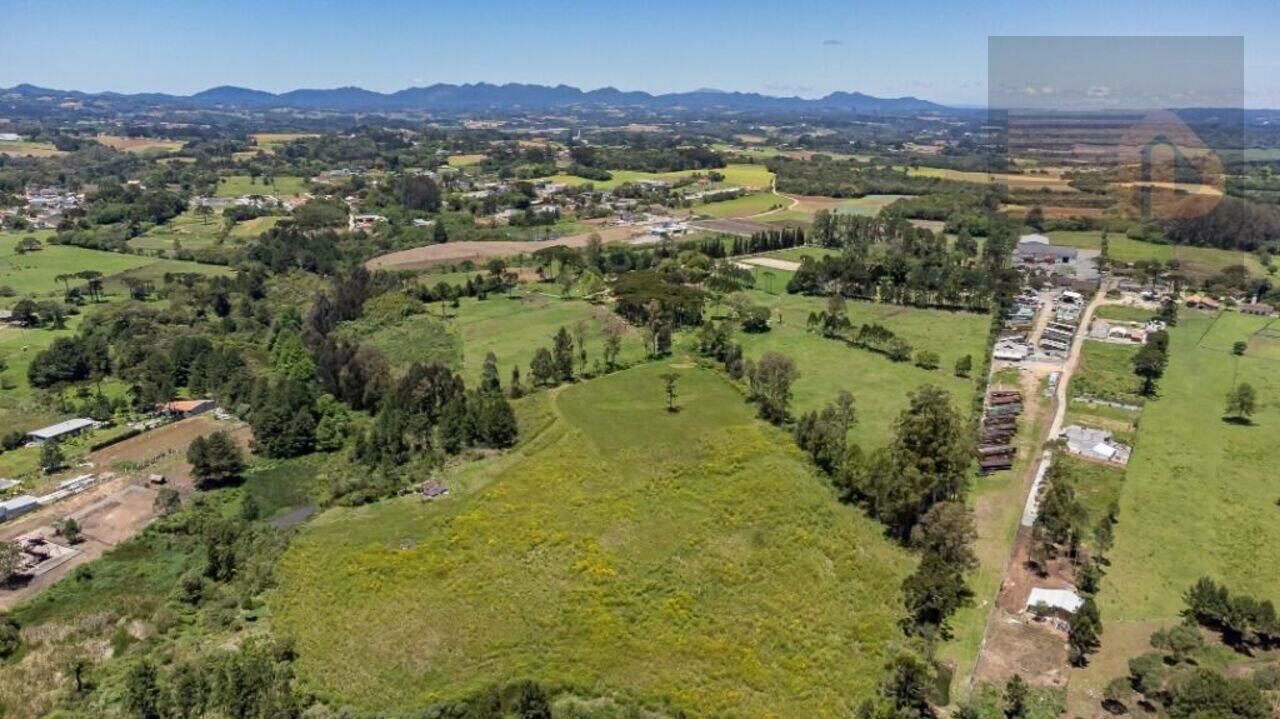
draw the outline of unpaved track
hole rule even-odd
[[[971,690],[976,679],[1000,681],[1006,668],[1029,660],[1025,657],[1009,657],[1000,655],[1018,643],[994,641],[994,636],[1012,626],[1011,622],[1018,622],[1017,616],[1029,587],[1027,571],[1024,567],[1030,532],[1020,521],[1001,584],[991,608],[972,674],[966,680]],[[1023,502],[1029,502],[1036,489],[1035,477],[1045,453],[1044,445],[1060,433],[1068,406],[1068,389],[1070,381],[1079,364],[1091,319],[1098,306],[1103,303],[1108,283],[1104,284],[1094,295],[1083,313],[1068,357],[1062,368],[1054,399],[1053,418],[1043,435],[1036,439],[1037,456],[1027,467],[1023,481],[1028,493]],[[1031,340],[1037,340],[1052,313],[1052,306],[1047,301],[1037,318]],[[1063,671],[1043,672],[1051,684],[1065,681],[1065,665]],[[1058,662],[1055,658],[1054,665],[1065,662],[1066,654],[1064,649]]]

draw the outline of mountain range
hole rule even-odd
[[[351,86],[329,89],[299,89],[279,94],[235,86],[220,86],[187,96],[158,93],[123,94],[113,92],[89,93],[49,89],[26,84],[0,90],[0,100],[47,100],[164,107],[325,110],[349,112],[374,112],[415,110],[431,112],[492,111],[529,111],[611,107],[662,110],[719,110],[876,114],[900,114],[948,110],[945,106],[915,97],[880,98],[858,92],[834,92],[817,99],[710,90],[663,94],[620,90],[610,87],[587,91],[566,85],[504,84],[440,84],[382,93]]]

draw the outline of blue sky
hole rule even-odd
[[[836,89],[883,95],[914,95],[946,103],[983,104],[986,100],[988,35],[1244,35],[1246,105],[1280,108],[1280,5],[1274,0],[1186,1],[1085,0],[1068,2],[903,0],[763,3],[705,0],[626,2],[485,2],[299,2],[280,0],[193,3],[168,0],[59,1],[3,0],[0,4],[0,87],[24,82],[67,89],[188,93],[228,83],[268,90],[355,85],[382,91],[437,82],[511,81],[670,92],[708,87],[814,97]]]

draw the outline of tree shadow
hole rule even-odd
[[[1249,417],[1235,416],[1224,416],[1220,419],[1225,423],[1238,426],[1253,426],[1253,422]]]

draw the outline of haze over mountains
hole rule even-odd
[[[786,112],[847,112],[864,114],[928,112],[949,109],[942,105],[914,97],[880,98],[858,92],[834,92],[817,99],[710,90],[664,94],[620,90],[610,87],[587,91],[567,85],[502,84],[479,83],[458,85],[441,83],[383,94],[354,86],[329,89],[300,89],[278,94],[236,86],[220,86],[187,96],[158,93],[123,94],[111,92],[91,93],[50,89],[24,84],[0,91],[0,100],[23,100],[92,101],[113,104],[261,109],[281,108],[354,112],[405,111],[555,110],[577,107],[625,107],[669,110],[682,109],[703,111],[717,109]]]

